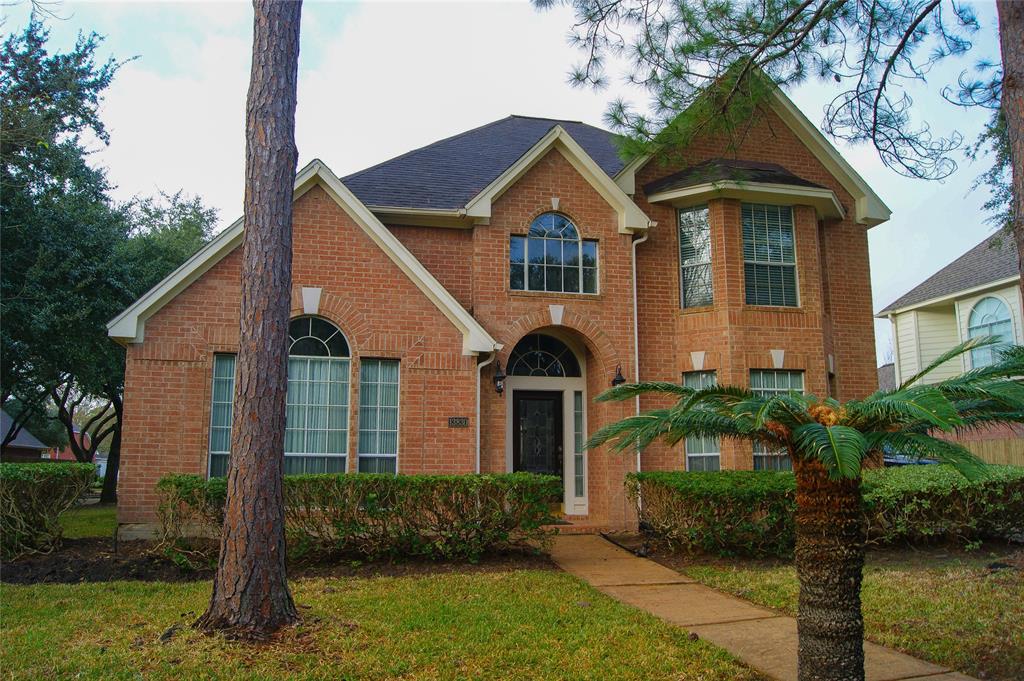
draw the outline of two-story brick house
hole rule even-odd
[[[876,388],[866,229],[889,218],[887,207],[790,101],[780,92],[737,150],[729,151],[724,139],[706,137],[667,164],[660,156],[622,162],[611,133],[577,122],[513,116],[441,141],[340,179],[318,160],[299,171],[296,182],[286,470],[421,473],[540,471],[562,476],[567,518],[590,527],[622,528],[636,522],[622,488],[625,474],[631,470],[787,467],[786,457],[725,442],[690,440],[684,448],[653,447],[638,456],[583,450],[581,444],[594,429],[656,403],[596,403],[592,399],[616,379],[730,383],[770,390],[795,389],[847,398],[864,396]],[[111,323],[109,334],[128,347],[119,518],[125,530],[143,530],[155,519],[155,482],[169,471],[221,475],[227,463],[238,330],[241,219]]]

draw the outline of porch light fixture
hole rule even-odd
[[[504,390],[504,382],[507,377],[501,366],[500,361],[496,361],[495,373],[493,377],[496,392],[500,395]]]
[[[626,380],[622,374],[621,365],[617,365],[615,375],[611,381],[611,386],[616,387],[626,382]]]

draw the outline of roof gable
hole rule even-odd
[[[481,221],[490,219],[492,204],[551,150],[558,150],[582,177],[586,180],[617,213],[619,222],[618,228],[620,233],[630,233],[646,230],[652,222],[633,201],[560,125],[554,127],[514,163],[467,203],[466,214]]]
[[[328,167],[318,159],[299,171],[296,177],[294,199],[299,197],[314,186],[320,186],[433,303],[463,334],[463,350],[465,354],[488,352],[501,347],[414,256],[333,173]],[[143,341],[145,321],[243,242],[243,219],[239,218],[187,261],[123,312],[108,323],[108,335],[120,341],[137,343]]]
[[[449,210],[461,209],[529,151],[555,127],[562,127],[585,150],[587,155],[611,178],[623,168],[612,133],[580,122],[514,115],[433,143],[342,178],[342,182],[366,205],[374,209],[385,207]]]
[[[40,450],[46,450],[50,448],[35,437],[26,427],[22,426],[17,435],[7,446],[14,448],[20,448]],[[0,408],[0,432],[6,433],[10,430],[14,419],[5,411]]]
[[[917,306],[939,299],[948,297],[986,285],[1013,279],[1019,276],[1017,248],[1013,238],[998,233],[990,236],[955,260],[944,267],[880,311],[879,316]]]

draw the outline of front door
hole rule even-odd
[[[563,391],[527,391],[515,390],[513,394],[513,470],[564,477],[563,456],[564,443],[563,428]]]

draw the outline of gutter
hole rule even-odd
[[[481,411],[481,377],[483,368],[495,361],[497,354],[497,350],[493,350],[486,361],[478,364],[478,369],[476,377],[475,433],[476,456],[475,471],[479,475],[481,472],[481,425],[480,421]]]

